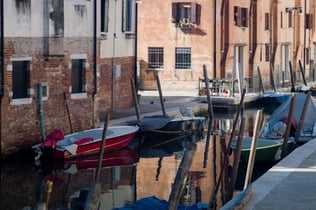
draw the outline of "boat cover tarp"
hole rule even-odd
[[[175,117],[164,115],[155,115],[151,116],[146,116],[138,120],[128,122],[129,125],[135,125],[139,126],[142,131],[148,131],[161,128],[163,127],[173,119]]]
[[[280,121],[288,116],[291,104],[292,97],[289,97],[286,101],[277,108],[271,115],[267,121],[266,125],[269,125],[263,130],[266,130],[270,128],[276,123]],[[309,130],[310,128],[311,132],[316,121],[316,98],[312,97],[310,97],[310,99],[306,112],[303,125],[302,130]],[[293,123],[297,124],[300,122],[301,116],[303,112],[305,101],[307,97],[307,95],[303,93],[296,93],[294,108],[293,117],[294,122]]]
[[[142,199],[136,201],[123,207],[119,208],[115,208],[112,210],[149,210],[147,209],[154,210],[164,210],[168,209],[168,202],[164,200],[158,198],[154,196],[149,196],[151,197],[146,197]],[[199,203],[190,206],[180,205],[179,204],[177,210],[200,210],[207,209],[207,204],[199,202]]]

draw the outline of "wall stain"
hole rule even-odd
[[[18,14],[27,14],[28,12],[28,15],[31,11],[31,0],[15,0],[16,6],[16,8],[18,12]]]

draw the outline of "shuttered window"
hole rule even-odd
[[[182,3],[184,2],[179,2],[177,3],[172,3],[172,21],[174,24],[175,22],[177,26],[181,26],[181,23],[185,23],[182,26],[184,26],[191,24],[199,25],[200,23],[201,10],[201,6],[198,4],[194,2],[188,2]]]
[[[236,26],[241,27],[248,27],[248,10],[247,8],[237,7],[239,6],[234,6],[234,21]]]

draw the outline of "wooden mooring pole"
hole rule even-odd
[[[109,122],[110,118],[110,114],[106,114],[103,132],[102,135],[102,141],[100,145],[99,159],[98,166],[96,169],[95,178],[95,179],[90,190],[85,203],[84,210],[98,210],[100,205],[101,186],[100,177],[101,169],[102,165],[102,161],[104,152],[104,147],[106,143],[106,135]]]
[[[135,106],[136,113],[137,119],[138,121],[140,118],[140,113],[139,102],[136,90],[136,88],[134,79],[131,79],[131,83],[133,95]]]
[[[204,81],[205,83],[206,93],[208,105],[208,112],[209,118],[212,122],[214,116],[212,102],[210,94],[209,82],[209,78],[208,78],[206,65],[203,65]]]
[[[296,99],[296,95],[294,94],[291,98],[290,110],[289,111],[287,118],[287,123],[286,130],[284,136],[283,144],[282,149],[281,158],[285,157],[287,155],[287,151],[288,141],[290,135],[293,119],[293,115],[295,104]]]
[[[305,100],[303,109],[301,114],[299,124],[298,122],[298,127],[295,134],[295,140],[298,141],[300,134],[300,132],[303,126],[305,118],[307,111],[311,98],[311,94],[309,91],[308,93]]]
[[[234,157],[233,166],[231,176],[231,180],[229,184],[229,187],[228,192],[226,197],[226,201],[228,201],[232,199],[234,190],[235,189],[235,185],[237,178],[238,171],[240,159],[241,154],[243,137],[244,133],[245,125],[245,118],[242,118],[240,127],[240,131],[238,135],[236,151],[235,150]]]
[[[157,72],[155,72],[155,76],[156,80],[159,93],[160,101],[162,109],[162,112],[165,117],[167,115],[165,110],[163,97],[162,95],[162,91],[159,77]]]
[[[254,133],[252,140],[251,146],[250,153],[248,160],[246,175],[244,183],[244,190],[247,188],[251,181],[253,170],[256,153],[256,147],[259,134],[259,130],[262,124],[262,110],[258,110],[256,116],[255,122]]]
[[[237,122],[239,118],[239,116],[243,109],[244,97],[245,97],[246,89],[244,88],[241,95],[241,98],[237,113],[236,113],[230,138],[225,152],[224,161],[222,161],[226,164],[228,159],[228,155],[230,150],[230,146],[235,135],[235,131],[237,126]],[[220,173],[218,179],[215,184],[215,186],[210,196],[209,203],[209,209],[214,209],[214,203],[217,193],[218,192],[220,183],[223,177],[225,167],[221,167]]]

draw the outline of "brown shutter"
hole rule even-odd
[[[177,12],[178,6],[178,4],[176,3],[172,3],[172,23],[174,23],[178,22]]]
[[[196,3],[195,2],[191,2],[191,18],[190,16],[191,20],[190,19],[191,23],[196,24],[197,20],[196,22],[197,18],[196,5]]]
[[[305,19],[305,28],[308,29],[312,29],[313,27],[313,15],[311,14],[306,14]]]
[[[248,9],[246,8],[241,8],[241,26],[244,27],[248,27]]]
[[[236,26],[239,26],[239,20],[238,22],[239,17],[238,19],[239,15],[239,8],[236,6],[234,6],[234,21]]]

